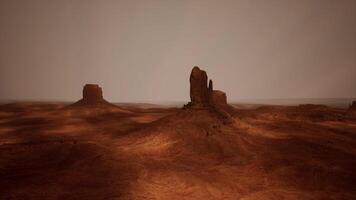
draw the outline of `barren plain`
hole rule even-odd
[[[243,109],[234,108],[231,112],[232,121],[227,121],[212,109],[153,108],[136,105],[72,107],[62,103],[14,103],[0,105],[0,199],[11,200],[16,199],[68,199],[135,199],[139,200],[150,199],[170,200],[179,199],[273,200],[288,199],[356,200],[356,114],[345,109],[313,105],[287,106],[261,106],[257,108]]]

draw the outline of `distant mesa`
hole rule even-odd
[[[86,84],[83,89],[83,98],[70,106],[111,106],[116,107],[116,106],[106,101],[103,97],[103,92],[101,87],[98,86],[100,85],[94,84]]]
[[[83,102],[85,102],[89,104],[94,104],[99,102],[104,101],[103,96],[102,88],[95,84],[86,84],[83,89]]]
[[[98,115],[109,112],[114,112],[122,114],[123,113],[127,114],[131,114],[132,112],[122,108],[105,100],[103,96],[103,91],[101,87],[99,85],[95,84],[87,84],[83,87],[83,91],[82,93],[83,97],[81,99],[74,103],[64,107],[63,108],[64,111],[75,111],[75,114],[84,115],[84,116],[93,115],[93,116]],[[83,112],[78,112],[77,108],[78,109]]]

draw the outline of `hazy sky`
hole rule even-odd
[[[104,91],[104,97],[110,101],[119,102],[135,101],[140,102],[189,101],[189,76],[192,66],[197,65],[206,70],[209,77],[213,79],[215,88],[226,92],[229,100],[249,98],[319,98],[356,97],[356,0],[350,0],[213,0],[128,0],[124,1],[114,0],[0,0],[0,99],[67,100],[74,101],[81,97],[82,86],[86,83],[99,83]]]

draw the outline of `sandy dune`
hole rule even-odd
[[[175,108],[146,108],[130,106],[124,107],[83,107],[75,108],[60,104],[17,103],[13,104],[0,105],[0,199],[135,199],[142,200],[146,199],[175,200],[187,199],[266,200],[295,199],[346,199],[351,200],[356,198],[356,114],[344,110],[322,106],[305,105],[293,107],[281,106],[264,106],[252,109],[235,110],[231,112],[232,120],[227,122],[217,111],[206,109],[186,110]]]

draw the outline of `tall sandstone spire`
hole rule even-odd
[[[208,88],[209,92],[213,91],[213,84],[212,80],[209,80],[209,87]]]
[[[192,106],[202,107],[203,106],[207,106],[209,103],[208,91],[207,84],[208,77],[205,71],[198,69],[200,68],[196,66],[192,69],[190,77],[190,94],[191,102]]]
[[[199,68],[200,67],[195,66],[192,70],[190,77],[190,95],[191,101],[189,105],[193,107],[222,107],[227,106],[227,98],[225,93],[221,91],[217,90],[213,90],[213,81],[209,79],[209,84],[207,85],[208,81],[207,83],[208,78],[207,73]]]

